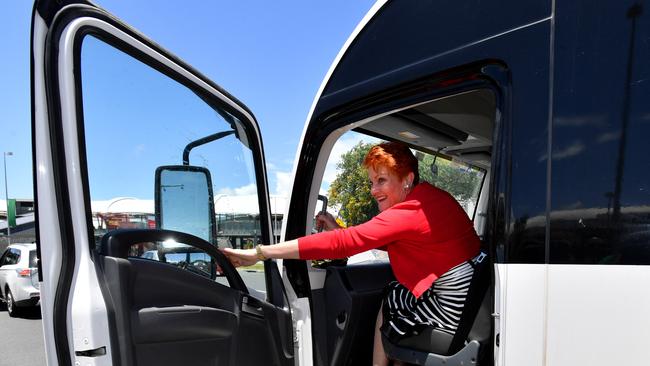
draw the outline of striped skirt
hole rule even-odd
[[[474,271],[473,259],[456,266],[446,272],[435,281],[430,288],[417,298],[405,287],[395,280],[386,286],[383,304],[383,323],[381,329],[384,334],[395,343],[404,338],[417,335],[425,328],[432,326],[437,328],[441,331],[453,335],[457,328]]]

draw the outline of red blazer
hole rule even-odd
[[[431,286],[434,281],[448,270],[478,254],[480,242],[472,223],[463,209],[450,194],[427,183],[419,183],[403,202],[396,204],[365,223],[352,227],[315,234],[298,239],[300,259],[344,258],[367,250],[379,248],[386,250],[396,279],[418,297]]]

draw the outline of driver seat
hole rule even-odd
[[[397,360],[410,364],[425,366],[451,366],[456,365],[461,366],[476,365],[487,356],[488,347],[485,347],[490,339],[492,322],[491,317],[491,297],[488,290],[490,282],[489,261],[486,253],[482,252],[473,260],[474,272],[456,333],[452,335],[442,332],[434,327],[429,327],[416,336],[403,339],[395,344],[382,334],[382,340],[386,354],[390,359]]]

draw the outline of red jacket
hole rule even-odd
[[[298,239],[300,259],[344,258],[367,250],[379,248],[387,250],[392,268],[396,279],[418,297],[431,286],[434,281],[448,270],[476,255],[480,247],[480,242],[472,223],[463,209],[450,194],[427,183],[419,183],[403,202],[397,204],[382,212],[367,222],[357,226],[315,234]]]

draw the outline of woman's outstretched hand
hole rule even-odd
[[[328,231],[341,228],[334,217],[330,213],[326,212],[321,212],[316,215],[316,228],[319,229],[323,228],[323,230]]]
[[[223,253],[230,261],[235,267],[245,266],[249,266],[254,264],[258,262],[259,260],[255,249],[241,249],[225,248],[221,250]]]

